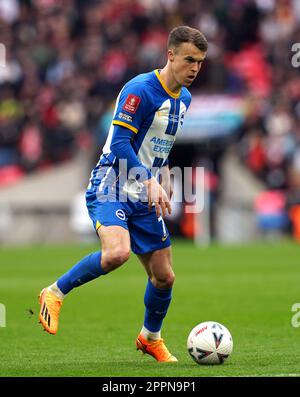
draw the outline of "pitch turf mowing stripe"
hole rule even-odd
[[[36,297],[41,289],[51,283],[82,257],[96,250],[98,246],[3,248],[0,253],[0,302],[6,306],[6,328],[0,328],[1,347],[0,376],[101,376],[105,377],[124,376],[178,376],[182,377],[233,376],[300,376],[298,362],[300,329],[291,327],[291,319],[295,313],[291,311],[293,304],[299,302],[299,246],[288,243],[280,245],[255,245],[247,247],[226,247],[214,246],[205,250],[197,249],[190,243],[174,242],[173,254],[176,277],[173,296],[168,315],[164,323],[163,336],[169,349],[180,361],[172,366],[159,365],[151,358],[136,351],[134,341],[141,328],[144,313],[143,298],[147,278],[142,267],[134,256],[121,269],[74,290],[64,301],[58,334],[54,336],[43,332],[38,322],[38,307]],[[232,334],[234,344],[232,356],[221,366],[198,366],[191,358],[186,349],[186,339],[192,328],[198,323],[212,320],[224,324]]]

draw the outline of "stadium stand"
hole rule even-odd
[[[208,56],[200,76],[191,91],[208,95],[219,93],[240,96],[245,100],[247,117],[231,142],[224,144],[224,150],[229,146],[233,146],[240,159],[241,166],[246,166],[267,189],[283,192],[285,203],[284,213],[290,216],[290,232],[297,217],[291,208],[300,204],[300,69],[291,65],[292,43],[300,43],[300,8],[298,0],[212,0],[208,2],[201,0],[112,0],[108,1],[60,0],[0,0],[0,38],[6,49],[6,67],[0,69],[0,190],[11,185],[17,185],[31,174],[51,171],[55,164],[71,161],[81,152],[89,152],[91,168],[94,164],[106,136],[111,113],[112,102],[123,83],[138,73],[153,69],[163,64],[165,57],[165,43],[169,30],[176,25],[186,24],[200,28],[208,38],[210,45]],[[217,158],[210,171],[218,178],[219,171]],[[206,157],[211,156],[211,146],[207,145]]]

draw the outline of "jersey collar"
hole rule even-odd
[[[155,74],[163,88],[171,97],[176,99],[179,98],[180,94],[181,94],[181,90],[177,93],[172,92],[166,85],[161,78],[160,74],[158,69],[154,70]]]

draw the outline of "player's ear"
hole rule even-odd
[[[171,48],[169,48],[167,52],[168,56],[168,60],[171,62],[175,61],[174,60],[174,50]]]

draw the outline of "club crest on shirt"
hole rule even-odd
[[[129,94],[126,99],[125,103],[122,109],[134,114],[136,112],[141,101],[141,98],[133,94]]]

